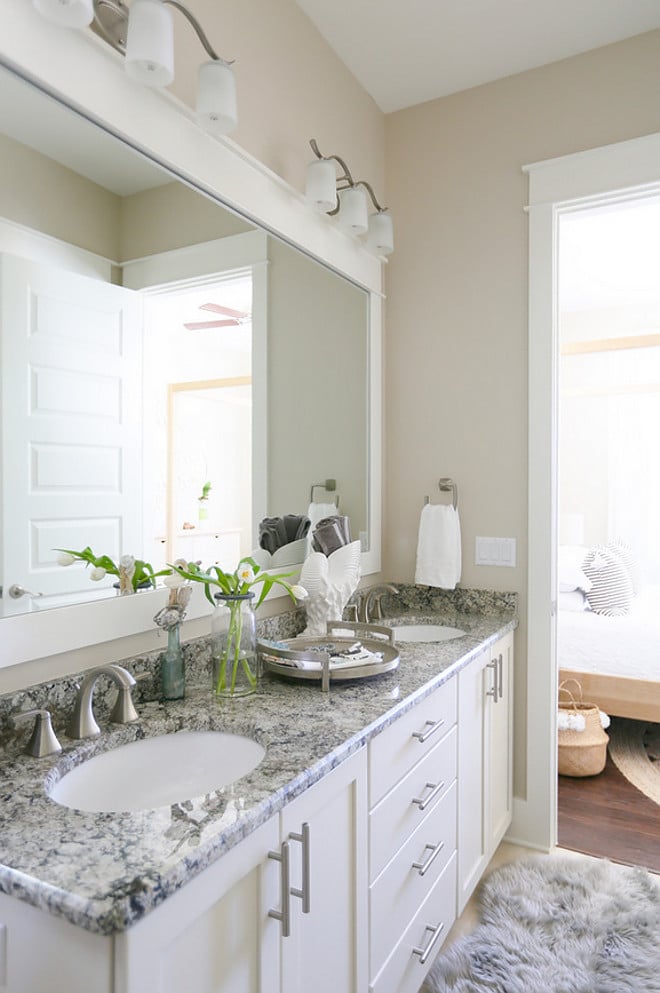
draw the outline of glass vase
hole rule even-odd
[[[213,667],[213,683],[215,692],[218,697],[238,698],[250,695],[256,692],[258,679],[256,639],[256,618],[252,603],[254,593],[240,594],[214,594],[217,604],[211,619],[211,647]]]
[[[168,628],[168,642],[167,649],[161,660],[162,691],[164,700],[177,700],[184,698],[185,688],[185,678],[183,654],[180,642],[180,624],[175,624]]]

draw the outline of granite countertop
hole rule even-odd
[[[184,701],[173,703],[146,702],[138,705],[139,720],[131,725],[113,726],[103,722],[100,738],[74,742],[62,735],[63,753],[39,760],[11,751],[3,763],[0,822],[0,890],[50,912],[88,930],[107,935],[128,928],[302,792],[326,774],[475,657],[483,647],[514,628],[518,622],[512,609],[484,614],[451,611],[409,614],[408,622],[430,620],[464,629],[464,637],[438,644],[400,644],[400,665],[395,671],[367,679],[332,684],[329,694],[322,693],[318,683],[265,675],[259,695],[234,701],[216,701],[208,687],[189,687]],[[46,787],[84,758],[135,739],[185,729],[215,729],[251,736],[266,748],[265,759],[248,775],[229,786],[190,801],[136,813],[88,813],[63,807],[49,798]]]

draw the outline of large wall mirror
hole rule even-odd
[[[366,551],[369,546],[368,491],[368,294],[363,289],[194,190],[5,69],[0,78],[0,340],[2,359],[2,552],[0,564],[4,616],[112,595],[111,576],[94,585],[80,563],[63,570],[53,549],[91,547],[114,558],[129,552],[159,568],[178,557],[232,567],[259,545],[258,524],[263,518],[307,514],[310,502],[336,501]],[[304,549],[299,543],[296,556],[280,557],[289,567],[301,561]],[[30,592],[16,599],[7,594],[17,586]],[[320,484],[335,479],[337,488],[328,494]]]

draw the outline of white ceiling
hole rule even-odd
[[[296,0],[356,78],[384,112],[390,112],[550,63],[660,27],[660,0],[406,0]]]

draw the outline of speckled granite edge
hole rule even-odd
[[[337,684],[328,695],[299,682],[267,678],[263,694],[243,702],[233,711],[211,706],[208,644],[203,639],[188,646],[190,672],[199,675],[200,689],[191,688],[184,702],[165,705],[157,703],[159,652],[131,660],[131,670],[152,672],[152,685],[139,684],[145,698],[137,705],[141,715],[139,723],[105,731],[100,739],[65,744],[63,756],[35,761],[18,754],[6,769],[4,823],[0,832],[0,890],[93,932],[108,935],[131,926],[275,814],[456,673],[488,645],[518,624],[509,602],[505,611],[461,616],[465,637],[442,645],[402,646],[400,670],[356,684]],[[242,781],[194,801],[132,814],[88,814],[63,808],[49,799],[43,782],[96,752],[139,737],[185,728],[215,727],[249,734],[267,745],[268,759]],[[63,680],[9,698],[23,710],[47,700],[50,709],[67,711],[76,684]],[[300,631],[302,618],[283,614],[259,625],[261,637],[287,637]],[[408,621],[419,620],[428,609],[428,599],[402,595],[393,606]],[[445,624],[457,620],[456,601],[448,597],[441,615]],[[0,701],[6,715],[11,705],[6,698]]]

